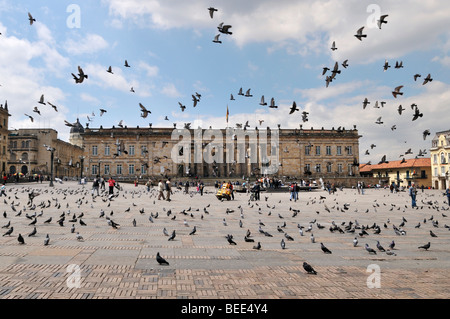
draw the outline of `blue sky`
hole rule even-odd
[[[258,120],[264,120],[263,127],[298,128],[301,123],[305,128],[357,127],[360,134],[360,160],[376,162],[385,154],[393,161],[411,147],[415,154],[431,145],[430,141],[436,131],[447,130],[450,95],[450,32],[447,26],[450,16],[450,3],[442,1],[325,1],[262,0],[258,1],[216,0],[183,1],[179,0],[160,1],[128,0],[78,1],[0,1],[0,104],[7,100],[11,115],[10,128],[51,127],[57,130],[61,139],[68,140],[69,129],[63,121],[75,122],[77,116],[84,125],[91,118],[90,127],[110,127],[122,121],[128,126],[180,126],[188,122],[204,127],[224,128],[227,104],[230,111],[229,126],[249,120],[251,127],[259,126]],[[338,61],[341,72],[326,89],[322,68],[333,66]],[[220,34],[221,45],[212,42],[220,22],[232,25],[232,35]],[[81,84],[75,84],[70,73],[76,73],[79,64],[90,77]],[[273,96],[279,106],[276,110],[259,106],[262,94],[268,103]],[[381,30],[371,24],[381,13],[389,15]],[[417,104],[424,116],[416,121],[412,121],[411,103]],[[49,102],[58,106],[58,113],[48,106],[36,104],[42,93]],[[71,28],[66,21],[75,13],[79,13],[79,27]],[[394,99],[390,91],[402,84],[404,95]],[[360,41],[355,38],[356,30],[363,26],[367,38]],[[140,116],[139,102],[152,112],[146,119]],[[202,95],[200,103],[194,109],[191,95],[197,92]],[[253,97],[237,96],[240,87],[245,91],[250,88]],[[287,115],[294,100],[301,112]],[[422,86],[423,79],[430,72],[434,81]],[[207,8],[211,6],[219,9],[211,20]],[[309,111],[309,122],[302,122],[301,111]],[[372,108],[376,101],[386,101],[385,108]],[[427,128],[433,134],[424,141],[421,134]],[[364,111],[361,104],[366,96],[371,103]],[[404,69],[394,69],[395,61],[403,61]],[[392,67],[383,73],[383,65],[386,59]],[[406,110],[401,116],[396,112],[400,103]],[[367,155],[363,155],[372,143],[378,145]],[[29,26],[28,11],[37,21]],[[32,111],[35,105],[40,107],[41,116]],[[350,67],[344,69],[340,64],[347,59]],[[416,83],[412,78],[417,72],[422,76]],[[181,112],[178,101],[187,106],[185,112]],[[330,50],[332,41],[336,41],[337,51]],[[375,124],[376,119],[381,116],[384,125]],[[79,11],[67,11],[73,4]],[[100,107],[108,111],[99,117]],[[105,72],[110,65],[114,74]],[[126,58],[131,67],[123,67]],[[33,123],[25,113],[35,117]],[[236,101],[230,101],[230,94],[234,95]]]

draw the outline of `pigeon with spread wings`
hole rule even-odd
[[[143,106],[140,102],[139,105],[141,109],[141,117],[145,118],[149,115],[147,114],[151,114],[151,111],[147,110],[145,106]]]
[[[388,15],[381,15],[379,20],[377,20],[377,24],[379,28],[380,30],[382,26],[382,24],[387,24],[386,17],[387,19]]]
[[[37,21],[35,20],[37,19],[33,18],[33,17],[28,11],[28,16],[30,25],[34,24],[32,23]]]
[[[362,41],[362,38],[366,38],[368,36],[365,34],[363,34],[363,31],[364,27],[362,27],[357,30],[357,34],[354,36],[361,41]]]
[[[404,95],[402,94],[404,93],[399,91],[403,88],[403,85],[396,87],[392,93],[395,99],[396,97],[397,99],[397,95]]]
[[[290,109],[290,110],[289,114],[293,114],[295,111],[299,111],[299,109],[298,109],[295,101],[294,101]]]

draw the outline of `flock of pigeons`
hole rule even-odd
[[[253,202],[248,198],[246,213],[243,204],[247,199],[237,201],[241,204],[235,209],[228,208],[222,213],[220,206],[208,204],[203,209],[189,207],[176,212],[171,208],[159,205],[155,206],[158,191],[154,188],[147,191],[142,188],[131,191],[120,189],[113,196],[104,191],[98,196],[94,196],[88,188],[76,188],[40,189],[40,194],[34,187],[10,187],[8,197],[2,201],[9,209],[4,211],[3,218],[9,221],[1,227],[8,230],[1,236],[14,236],[16,223],[21,228],[30,226],[31,230],[25,236],[21,231],[17,236],[18,243],[22,245],[26,244],[25,238],[36,237],[43,230],[46,235],[43,239],[43,246],[49,246],[51,242],[47,227],[65,228],[70,223],[69,231],[75,241],[84,241],[82,229],[90,223],[97,230],[100,226],[93,220],[105,220],[104,226],[120,232],[122,221],[133,227],[142,226],[142,219],[150,205],[149,200],[153,199],[153,208],[164,213],[152,212],[148,215],[148,226],[162,228],[162,235],[167,237],[167,241],[175,241],[178,234],[193,236],[203,229],[212,227],[202,223],[219,223],[215,227],[221,227],[228,232],[225,238],[229,245],[241,245],[241,243],[255,243],[253,250],[263,250],[264,238],[271,238],[271,244],[276,236],[280,237],[280,250],[288,249],[288,244],[298,240],[308,233],[312,244],[320,243],[320,250],[325,254],[333,254],[332,250],[324,244],[323,240],[317,240],[316,236],[327,229],[318,219],[322,217],[327,224],[334,212],[341,213],[351,213],[351,203],[339,203],[338,198],[339,194],[333,195],[327,200],[326,196],[311,196],[301,204],[310,207],[311,212],[315,210],[317,218],[305,223],[298,221],[302,214],[300,206],[277,212],[277,204],[271,203],[269,194],[260,202]],[[414,227],[407,227],[407,218],[403,217],[397,226],[388,219],[382,223],[360,224],[357,219],[339,222],[331,221],[328,231],[337,236],[353,235],[352,247],[359,247],[359,240],[377,241],[374,249],[366,241],[364,248],[370,255],[383,253],[396,257],[398,250],[395,240],[390,240],[387,249],[379,242],[391,234],[400,237],[419,231],[424,235],[422,228],[429,224],[431,228],[426,230],[433,239],[439,236],[432,230],[442,228],[437,216],[447,217],[448,207],[440,206],[439,201],[433,198],[434,194],[426,194],[416,209],[431,212],[429,217],[420,217]],[[391,211],[398,216],[401,212],[406,213],[408,206],[397,203],[386,204],[387,200],[380,205],[375,199],[371,208],[358,213],[359,204],[353,213],[368,215],[372,209],[376,221],[377,210]],[[199,196],[196,192],[184,193],[180,187],[174,191],[175,196],[188,197],[190,201],[195,201],[194,196]],[[248,228],[242,241],[236,239],[231,232]],[[194,225],[189,232],[174,228],[170,233],[166,228],[171,222],[185,229]],[[170,265],[169,261],[156,252],[156,262],[160,265]],[[123,211],[118,211],[115,200],[131,204]],[[303,265],[306,272],[310,274],[317,274],[313,267],[305,261]],[[431,240],[416,248],[427,250],[431,249]],[[43,192],[52,199],[36,201]],[[253,235],[251,230],[257,228],[259,235]],[[136,214],[131,223],[129,214]],[[210,192],[205,192],[205,196],[215,196]],[[28,201],[26,205],[21,204],[26,197]],[[450,230],[450,225],[444,224],[444,228]],[[294,227],[299,232],[293,236]],[[27,219],[25,227],[22,217]],[[254,218],[247,218],[247,212]],[[254,222],[257,213],[258,223]],[[181,218],[184,226],[180,226]],[[96,209],[100,214],[95,214]]]
[[[322,76],[331,70],[331,75],[327,75],[325,80],[326,82],[326,88],[336,77],[336,75],[341,73],[338,62],[335,62],[333,69],[326,67],[323,68]],[[415,103],[411,104],[412,116],[412,121],[416,121],[418,119],[423,117],[423,114]],[[392,90],[392,94],[395,99],[399,96],[403,96],[404,92],[401,91],[405,85],[399,85]],[[387,18],[389,15],[381,15],[377,22],[378,28],[382,30],[382,25],[388,23]],[[354,36],[361,41],[365,38],[367,38],[367,34],[363,34],[364,27],[359,28]],[[386,104],[386,102],[377,100],[374,104],[373,108],[378,109],[383,108]],[[434,80],[429,73],[424,79],[422,85],[425,85]],[[385,73],[391,66],[388,60],[386,59],[382,68]],[[396,69],[400,69],[404,68],[403,61],[396,61],[394,68]],[[363,107],[363,111],[371,103],[366,96],[362,103]],[[376,119],[375,124],[383,126],[384,122],[381,115]],[[401,104],[397,108],[398,114],[401,115],[405,109]],[[430,135],[430,129],[423,130],[423,139]],[[338,49],[334,40],[330,49],[334,51]],[[378,164],[387,163],[385,154]],[[413,75],[414,82],[422,75],[417,73]],[[345,60],[342,64],[343,68],[348,68],[348,60]],[[420,150],[416,158],[419,156],[424,156],[427,152]],[[393,132],[398,127],[394,124],[390,128]],[[369,150],[365,150],[365,155],[370,155]]]

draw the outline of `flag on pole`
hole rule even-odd
[[[226,121],[228,124],[229,112],[228,105],[227,106],[227,110],[226,117]]]

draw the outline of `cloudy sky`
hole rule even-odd
[[[63,121],[75,122],[78,117],[83,125],[110,127],[122,120],[124,125],[145,127],[149,125],[171,127],[189,122],[202,127],[224,128],[227,124],[225,118],[227,105],[230,113],[229,126],[248,121],[251,127],[259,126],[259,120],[264,120],[263,127],[298,128],[301,123],[304,128],[358,127],[360,135],[360,161],[376,163],[386,154],[389,160],[396,160],[411,147],[414,156],[421,150],[429,148],[435,132],[449,129],[450,91],[450,1],[365,1],[361,0],[329,1],[258,0],[238,1],[198,0],[194,1],[162,0],[44,1],[24,1],[0,0],[0,103],[7,101],[10,113],[10,129],[31,127],[56,129],[61,139],[68,140],[69,130]],[[322,72],[324,67],[332,68],[337,61],[341,72],[327,87]],[[221,22],[231,26],[232,35],[220,34],[221,43],[212,43]],[[76,73],[80,65],[89,78],[77,85],[70,74]],[[279,108],[273,109],[259,105],[262,94],[268,103],[273,96]],[[416,104],[423,116],[413,122],[411,104]],[[380,15],[388,14],[387,23],[379,29],[376,22]],[[152,111],[147,118],[141,117],[139,102]],[[37,103],[43,93],[46,101],[58,106],[58,113],[51,106]],[[353,35],[362,26],[367,37],[360,41]],[[401,84],[403,94],[395,99],[391,92]],[[289,116],[289,109],[295,100],[300,111]],[[200,102],[193,108],[192,94],[201,93]],[[250,88],[252,97],[238,96],[240,87],[245,92]],[[434,80],[423,86],[423,80],[429,73]],[[208,7],[218,8],[212,19],[209,14]],[[422,131],[431,130],[431,135],[424,141]],[[28,21],[28,11],[36,20],[32,26]],[[307,123],[302,120],[302,111],[309,112]],[[402,61],[404,68],[395,69],[395,61]],[[371,102],[364,110],[362,104],[366,97]],[[405,110],[401,115],[396,111],[400,104]],[[391,67],[384,71],[385,59]],[[37,105],[42,115],[32,111]],[[130,68],[123,67],[125,59],[129,62]],[[343,60],[348,60],[348,68],[342,66]],[[101,118],[99,108],[107,109]],[[330,49],[334,40],[338,50]],[[110,65],[114,74],[105,72]],[[187,107],[182,113],[179,102]],[[381,115],[382,124],[374,124]],[[373,108],[377,100],[381,108]],[[415,82],[414,74],[422,75]],[[33,123],[25,114],[33,116]]]

